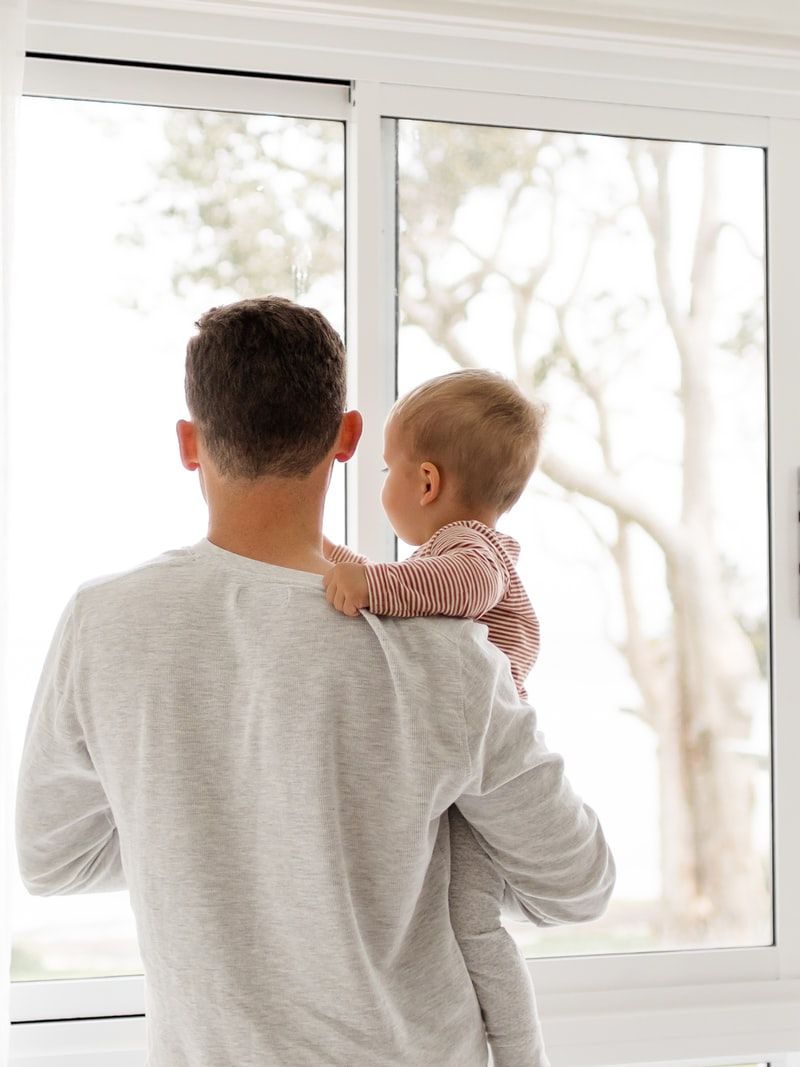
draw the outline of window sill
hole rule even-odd
[[[538,999],[548,1047],[554,1067],[577,1067],[581,1065],[617,1065],[670,1060],[723,1058],[729,1062],[764,1061],[800,1049],[800,980],[719,984],[700,987],[687,986],[608,992],[540,995]],[[112,1018],[16,1023],[12,1026],[10,1067],[143,1067],[146,1047],[146,1023],[143,1014]]]

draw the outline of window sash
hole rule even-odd
[[[791,756],[800,750],[800,721],[793,710],[800,704],[800,592],[797,585],[797,488],[800,429],[795,398],[800,396],[800,324],[795,309],[796,248],[800,247],[800,120],[601,103],[577,103],[573,100],[360,82],[348,86],[36,58],[26,62],[25,90],[28,94],[293,115],[345,120],[347,155],[347,334],[351,375],[349,400],[369,414],[387,410],[395,395],[395,338],[394,118],[399,117],[761,146],[768,150],[768,265],[770,525],[772,656],[775,945],[769,947],[531,960],[549,1043],[562,1062],[588,1062],[587,1049],[594,1049],[593,1062],[633,1062],[642,1058],[662,1059],[664,1048],[677,1057],[730,1052],[729,1062],[741,1062],[742,1055],[763,1056],[800,1047],[800,864],[792,818],[800,808],[800,779]],[[11,1005],[14,1022],[105,1017],[129,1025],[145,1010],[143,978],[128,977],[13,984]],[[375,559],[394,559],[394,538],[378,507],[381,447],[379,419],[371,417],[348,479],[348,539]],[[26,1032],[33,1041],[33,1028],[16,1027],[14,1041],[19,1048]],[[44,1049],[56,1030],[41,1028]]]
[[[343,121],[349,114],[349,88],[347,83],[319,83],[296,81],[278,77],[231,75],[100,62],[28,57],[25,64],[23,92],[30,96],[54,96],[62,98],[220,111],[227,111]]]

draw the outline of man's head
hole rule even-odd
[[[205,450],[222,479],[252,481],[265,476],[299,478],[309,475],[326,457],[336,441],[346,405],[345,348],[339,336],[320,312],[275,296],[245,300],[209,310],[198,320],[198,332],[188,341],[185,384],[187,404]]]

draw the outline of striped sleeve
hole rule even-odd
[[[355,563],[364,565],[368,563],[367,557],[357,554],[346,546],[338,545],[332,545],[328,557],[329,561],[334,564],[343,563]]]
[[[452,538],[443,546],[431,545],[431,551],[439,547],[441,555],[416,556],[403,562],[367,565],[366,574],[371,610],[374,614],[401,617],[440,615],[476,618],[486,613],[500,601],[507,591],[509,579],[506,569],[498,557],[479,535],[472,538],[468,529],[464,538],[456,540]]]

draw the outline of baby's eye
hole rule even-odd
[[[384,467],[383,469],[382,467],[382,473],[388,473],[388,467]]]

